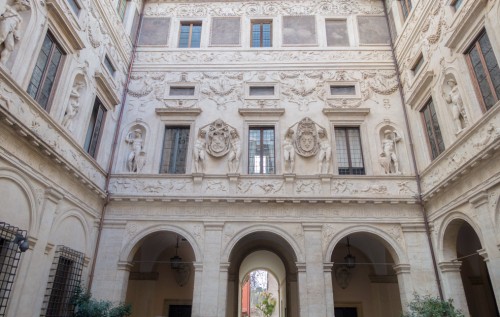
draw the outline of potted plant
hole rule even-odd
[[[428,295],[422,297],[415,293],[413,300],[408,304],[409,311],[402,314],[402,317],[464,317],[461,311],[454,308],[453,304],[451,299],[444,301],[438,298],[435,298]]]

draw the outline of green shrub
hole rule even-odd
[[[414,298],[408,305],[409,311],[402,314],[402,317],[464,317],[461,311],[454,308],[451,298],[447,301],[442,301],[441,299],[432,297],[428,295],[422,297],[415,293]]]
[[[90,292],[86,292],[80,287],[78,287],[72,300],[75,310],[74,317],[125,317],[131,315],[131,306],[122,304],[115,306],[109,301],[97,300],[93,298]]]
[[[275,309],[276,303],[276,299],[272,297],[272,294],[268,292],[264,291],[260,293],[259,297],[260,301],[256,304],[256,308],[260,310],[264,315],[266,317],[268,317],[272,315]]]

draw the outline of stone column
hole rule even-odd
[[[201,288],[203,272],[203,263],[199,262],[193,262],[195,276],[194,277],[193,297],[192,306],[192,317],[203,317],[201,313],[200,307],[201,297]]]
[[[497,244],[496,233],[495,210],[490,210],[488,202],[488,194],[485,192],[481,192],[469,200],[475,210],[475,216],[481,228],[483,248],[482,252],[477,251],[482,254],[486,263],[494,292],[497,307],[500,307],[500,251]]]
[[[17,287],[11,297],[11,307],[16,307],[14,311],[9,310],[9,314],[13,316],[31,316],[40,314],[43,302],[52,260],[52,256],[54,249],[54,245],[49,243],[49,239],[55,216],[56,216],[59,202],[65,197],[60,192],[52,188],[45,189],[44,201],[41,207],[41,215],[39,227],[35,225],[35,230],[29,235],[36,235],[37,239],[33,249],[28,251],[30,260],[26,267],[22,266],[18,272],[20,278],[16,284],[22,287]],[[28,258],[28,254],[24,254],[24,258]]]
[[[132,269],[133,265],[133,263],[129,262],[118,262],[117,267],[117,274],[116,278],[118,286],[119,285],[121,285],[121,291],[119,295],[121,299],[120,302],[125,302],[128,287],[128,283],[131,269]]]
[[[219,289],[222,287],[227,287],[227,279],[223,285],[220,285],[220,259],[222,235],[222,231],[224,224],[221,222],[215,222],[213,223],[205,223],[204,256],[202,285],[201,286],[201,295],[200,310],[203,314],[204,317],[216,317],[225,316],[224,314],[220,316],[218,307],[219,303],[218,297],[219,295]],[[220,309],[225,311],[225,307]]]
[[[397,276],[400,295],[401,300],[401,304],[403,311],[406,311],[409,303],[413,298],[414,289],[413,288],[410,271],[410,264],[399,264],[393,266],[394,271],[395,271]]]
[[[326,312],[325,285],[323,259],[322,244],[322,224],[304,224],[303,227],[304,233],[305,249],[306,267],[307,281],[306,285],[299,285],[300,288],[306,287],[307,291],[308,305],[308,316],[325,316]]]
[[[298,272],[297,275],[298,282],[299,300],[299,316],[302,317],[307,317],[309,316],[308,311],[308,304],[309,306],[308,300],[307,283],[306,264],[301,262],[297,262],[296,264]]]
[[[445,299],[453,299],[454,306],[462,311],[465,316],[469,316],[469,313],[464,289],[460,272],[461,262],[457,261],[451,262],[440,262],[438,265],[441,271],[442,282],[444,295]]]
[[[332,274],[333,262],[329,262],[327,263],[323,263],[323,267],[325,286],[325,295],[326,311],[326,315],[327,317],[334,316],[334,298],[332,280]]]

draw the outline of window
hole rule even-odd
[[[74,308],[70,301],[75,294],[77,287],[80,283],[83,267],[84,254],[76,251],[64,246],[58,246],[55,255],[49,277],[44,303],[44,307],[41,316],[46,317],[72,316]]]
[[[358,127],[339,127],[335,129],[336,149],[338,164],[338,170],[340,175],[364,175],[365,171],[361,146],[360,131]]]
[[[411,0],[400,0],[401,8],[403,15],[404,20],[406,20],[412,9],[412,5]]]
[[[327,42],[327,46],[342,46],[350,46],[347,26],[347,20],[326,20],[325,22]]]
[[[445,150],[444,143],[442,138],[440,129],[432,99],[422,108],[421,112],[424,122],[428,143],[430,147],[431,151],[432,159],[436,158],[437,156]]]
[[[251,41],[251,47],[272,47],[272,21],[252,21],[251,28],[252,26]]]
[[[179,48],[199,48],[200,46],[201,38],[202,22],[181,22],[179,42]]]
[[[51,34],[47,32],[40,52],[27,90],[28,94],[36,100],[42,108],[47,109],[53,90],[54,83],[63,59],[64,53]]]
[[[190,127],[166,127],[162,155],[162,160],[160,173],[179,174],[184,174],[186,171],[186,162],[189,139]]]
[[[413,73],[416,74],[419,72],[424,62],[423,56],[421,54],[417,59],[412,68]]]
[[[249,95],[252,96],[274,96],[275,94],[274,86],[250,86],[249,89]]]
[[[78,16],[81,9],[80,5],[78,4],[77,0],[67,0],[68,3],[71,8],[77,16]]]
[[[93,109],[89,124],[85,141],[84,148],[91,156],[95,158],[97,153],[97,149],[105,119],[106,109],[99,99],[96,98]]]
[[[468,63],[474,78],[474,82],[476,90],[481,97],[481,102],[486,111],[491,108],[499,101],[500,93],[500,71],[497,60],[486,32],[483,31],[475,42],[468,51],[467,54]]]
[[[462,4],[463,0],[454,0],[449,4],[454,7],[455,11],[457,11],[460,7]]]
[[[330,94],[333,96],[355,96],[356,94],[356,89],[354,85],[331,85],[330,88]]]
[[[117,9],[118,14],[120,17],[123,22],[125,16],[127,4],[127,0],[118,0]]]
[[[116,71],[115,66],[114,68],[113,64],[108,56],[109,55],[105,55],[104,62],[104,64],[106,68],[109,72],[111,76],[115,76],[114,75]]]
[[[191,86],[181,87],[171,86],[169,90],[169,96],[194,96],[195,94],[195,87]]]
[[[275,138],[274,127],[251,127],[249,130],[249,174],[275,174]]]

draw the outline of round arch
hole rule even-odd
[[[361,226],[357,225],[355,226],[351,226],[340,231],[333,237],[327,247],[326,252],[324,256],[324,262],[330,262],[333,251],[337,245],[344,237],[357,233],[368,233],[373,235],[377,237],[381,243],[385,246],[390,253],[394,260],[395,264],[409,263],[408,257],[402,248],[396,240],[391,236],[382,230],[378,228],[370,226]]]
[[[83,250],[76,250],[83,252],[87,255],[91,254],[90,246],[88,242],[90,241],[90,234],[91,230],[88,223],[79,210],[75,209],[70,210],[65,212],[60,213],[56,218],[53,224],[52,229],[50,233],[50,239],[54,239],[56,234],[58,230],[64,222],[64,221],[68,220],[72,218],[76,220],[82,227],[85,238],[83,245],[84,245]]]
[[[240,231],[236,234],[233,237],[225,246],[224,251],[221,255],[221,262],[229,262],[230,257],[233,251],[235,246],[245,237],[251,234],[259,232],[265,232],[276,235],[283,239],[287,242],[294,252],[294,256],[297,262],[304,262],[305,258],[301,249],[295,239],[285,231],[279,227],[267,225],[255,225],[246,228]]]
[[[162,224],[160,225],[153,225],[143,229],[128,241],[122,249],[120,253],[119,260],[124,262],[128,262],[132,261],[135,253],[138,249],[140,247],[139,242],[151,234],[158,232],[165,231],[169,231],[180,235],[186,239],[192,247],[195,257],[196,262],[203,261],[203,257],[200,246],[197,241],[192,234],[183,228],[178,226]]]

